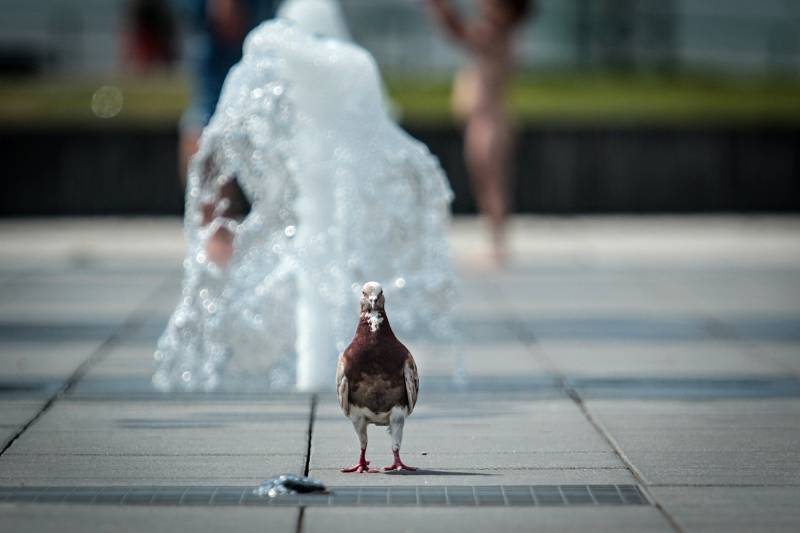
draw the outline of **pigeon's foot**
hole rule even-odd
[[[365,449],[362,449],[358,464],[350,468],[346,468],[339,470],[343,473],[377,473],[378,470],[369,468],[370,462],[365,459]]]
[[[383,471],[416,471],[418,468],[408,466],[403,463],[401,459],[399,454],[399,450],[394,450],[394,462],[391,466],[384,467]]]
[[[382,470],[389,472],[390,471],[415,471],[418,469],[415,467],[411,467],[404,464],[401,462],[386,467]]]
[[[345,473],[378,473],[378,470],[374,469],[368,467],[369,462],[363,464],[359,464],[349,468],[341,469],[340,472]]]

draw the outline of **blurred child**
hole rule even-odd
[[[509,167],[513,142],[510,124],[504,105],[504,93],[513,69],[513,38],[515,31],[531,9],[530,0],[478,0],[479,14],[474,20],[466,22],[447,0],[428,0],[434,17],[453,39],[470,53],[471,64],[459,74],[454,83],[454,107],[466,117],[465,140],[465,156],[479,210],[489,221],[492,243],[492,259],[495,265],[502,266],[506,259],[505,227],[508,211]]]

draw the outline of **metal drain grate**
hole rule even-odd
[[[613,485],[535,485],[445,486],[332,487],[329,494],[287,495],[272,499],[254,496],[252,486],[189,487],[0,487],[0,502],[102,504],[117,505],[226,506],[247,505],[268,506],[526,506],[603,505],[647,505],[648,502],[637,485]]]

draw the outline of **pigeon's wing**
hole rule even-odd
[[[337,367],[336,376],[337,398],[340,406],[345,415],[349,416],[350,412],[349,403],[349,383],[344,371],[345,363],[344,358],[340,358]]]
[[[419,388],[419,377],[417,368],[414,359],[409,352],[404,365],[404,378],[408,404],[408,414],[412,413],[417,401]]]

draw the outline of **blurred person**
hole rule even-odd
[[[510,123],[504,104],[506,87],[513,70],[513,38],[516,30],[532,8],[532,0],[478,0],[478,14],[474,20],[467,21],[453,8],[448,0],[427,0],[433,16],[452,38],[469,52],[471,63],[454,79],[453,104],[456,112],[464,115],[466,119],[464,153],[479,211],[488,221],[491,235],[492,261],[495,266],[503,266],[507,258],[506,237],[506,222],[509,209],[509,170],[513,147],[513,137]]]
[[[353,314],[358,308],[359,291],[365,280],[378,280],[396,306],[391,325],[401,331],[428,332],[439,339],[451,339],[450,310],[454,294],[454,278],[448,255],[446,235],[452,192],[436,158],[425,147],[400,129],[387,112],[377,65],[367,50],[349,42],[338,2],[334,0],[292,0],[278,18],[258,26],[245,40],[243,59],[228,73],[217,109],[201,136],[198,151],[189,166],[185,222],[188,247],[184,267],[183,295],[154,353],[158,366],[152,382],[161,390],[209,390],[217,387],[223,374],[256,379],[257,386],[309,390],[333,387],[337,358],[353,336]],[[231,209],[230,186],[236,181],[251,206],[244,218]],[[229,249],[222,255],[216,244],[222,230],[229,239]]]
[[[182,118],[179,155],[180,161],[179,169],[181,181],[185,183],[189,159],[196,153],[201,133],[215,111],[225,78],[231,67],[241,59],[244,38],[256,25],[275,14],[276,0],[189,0],[192,17],[198,36],[192,47],[192,60],[195,79],[193,101]],[[210,240],[208,253],[219,263],[224,263],[232,253],[232,235],[226,228],[220,228]],[[225,193],[227,200],[226,212],[231,216],[242,216],[246,209],[244,200],[236,183],[232,181],[226,185]],[[216,214],[207,207],[202,214],[206,224],[211,222]]]
[[[129,68],[139,73],[145,73],[173,66],[178,58],[178,50],[176,26],[174,16],[169,7],[163,0],[133,0],[128,4],[127,27],[125,35],[125,59]]]
[[[192,104],[182,119],[182,167],[184,171],[181,179],[185,178],[186,163],[197,148],[197,142],[203,127],[207,124],[216,107],[226,75],[231,67],[241,59],[243,42],[247,33],[263,20],[274,16],[276,0],[185,0],[191,8],[190,14],[197,36],[190,47],[195,85]]]

